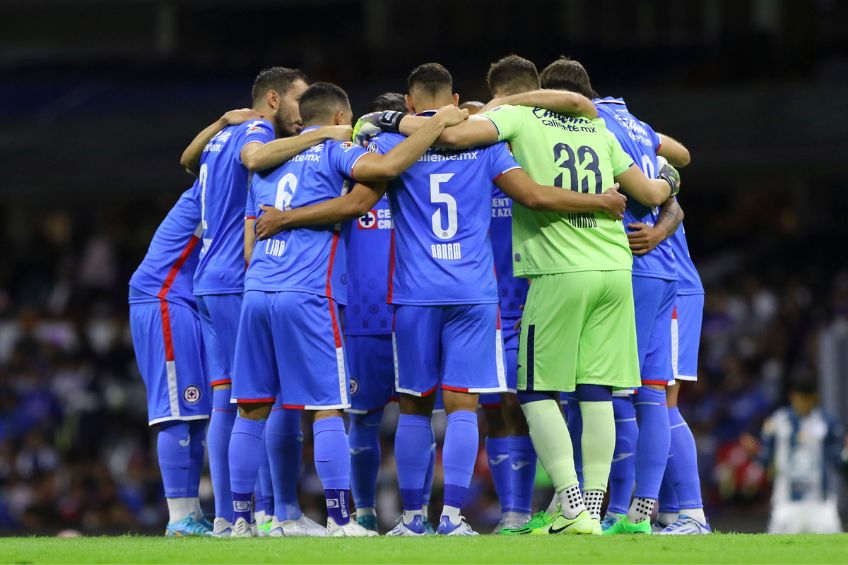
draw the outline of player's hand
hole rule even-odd
[[[285,219],[286,213],[272,206],[266,205],[261,205],[260,208],[263,211],[256,221],[255,226],[255,232],[258,240],[264,240],[274,236],[285,229]]]
[[[359,118],[353,127],[352,136],[352,141],[356,144],[362,146],[366,146],[371,138],[382,132],[389,132],[396,133],[399,131],[400,123],[405,114],[395,111],[385,111],[366,114]]]
[[[603,202],[603,212],[615,220],[622,220],[626,205],[627,199],[625,195],[619,192],[619,184],[615,183],[614,185],[605,191],[601,198]]]
[[[323,126],[320,128],[320,132],[327,140],[348,141],[352,139],[353,127],[348,125],[337,125],[333,126]]]
[[[450,104],[439,109],[434,116],[434,118],[439,120],[447,127],[456,125],[464,121],[468,118],[469,114],[468,110],[464,109],[459,109],[457,106]]]
[[[664,240],[661,232],[652,226],[642,223],[632,223],[627,225],[628,231],[627,235],[630,248],[634,255],[645,255],[654,249]]]
[[[680,175],[676,168],[671,165],[664,157],[658,156],[657,159],[657,163],[659,171],[658,177],[666,181],[670,187],[670,197],[676,196],[679,191],[681,183]]]
[[[226,112],[222,117],[227,125],[236,125],[249,120],[262,119],[263,117],[260,113],[250,108],[243,108]]]

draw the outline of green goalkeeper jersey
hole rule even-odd
[[[590,119],[557,114],[540,108],[504,105],[483,114],[498,128],[500,140],[508,141],[516,159],[535,181],[543,185],[552,185],[580,192],[600,194],[614,184],[614,177],[628,169],[634,163],[612,134],[606,128],[602,119]],[[632,256],[622,222],[601,213],[581,213],[563,214],[533,211],[514,202],[513,207],[513,264],[515,276],[532,277],[540,275],[593,270],[631,270]]]

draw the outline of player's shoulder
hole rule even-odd
[[[381,132],[371,138],[367,147],[369,151],[383,150],[388,147],[389,148],[398,144],[404,140],[405,136],[399,133],[387,132]]]
[[[245,137],[269,133],[273,134],[274,130],[271,122],[264,119],[258,119],[254,120],[249,120],[234,126],[237,132]]]

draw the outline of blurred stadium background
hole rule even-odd
[[[584,61],[600,94],[624,96],[638,117],[689,145],[694,163],[684,171],[683,203],[690,246],[707,288],[699,384],[682,388],[682,407],[698,438],[707,513],[719,530],[762,531],[765,526],[769,485],[763,469],[749,459],[737,440],[743,432],[756,432],[763,417],[784,400],[786,381],[798,369],[811,368],[819,373],[828,410],[848,421],[848,256],[840,242],[848,200],[845,164],[848,149],[848,3],[835,0],[616,0],[412,2],[385,0],[1,0],[0,7],[0,369],[0,532],[46,533],[74,527],[87,533],[160,532],[166,518],[151,434],[146,426],[144,392],[133,358],[127,323],[127,282],[164,213],[191,181],[177,164],[181,150],[198,130],[228,109],[249,105],[249,88],[258,69],[272,65],[301,67],[312,79],[335,81],[349,91],[356,112],[382,90],[404,90],[406,73],[419,62],[438,61],[450,68],[462,99],[488,99],[483,78],[489,63],[512,51],[532,59],[541,68],[562,53]],[[474,487],[478,495],[467,514],[481,528],[499,518],[485,457],[480,456]],[[394,519],[397,500],[387,418],[380,497],[384,519]],[[321,491],[307,452],[302,487],[305,510],[323,516]],[[437,475],[434,502],[439,502],[440,479]]]

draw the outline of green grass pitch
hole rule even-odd
[[[302,538],[238,540],[194,539],[176,539],[128,536],[120,537],[60,538],[26,537],[0,539],[0,563],[179,563],[183,564],[254,563],[315,563],[324,564],[435,563],[440,564],[483,563],[488,565],[511,563],[632,563],[636,564],[733,563],[848,563],[848,535],[808,535],[786,536],[715,534],[710,536],[670,538],[657,536],[608,538],[604,537],[578,538],[563,536],[539,537],[511,537],[483,536],[475,538],[446,538],[306,539]]]

